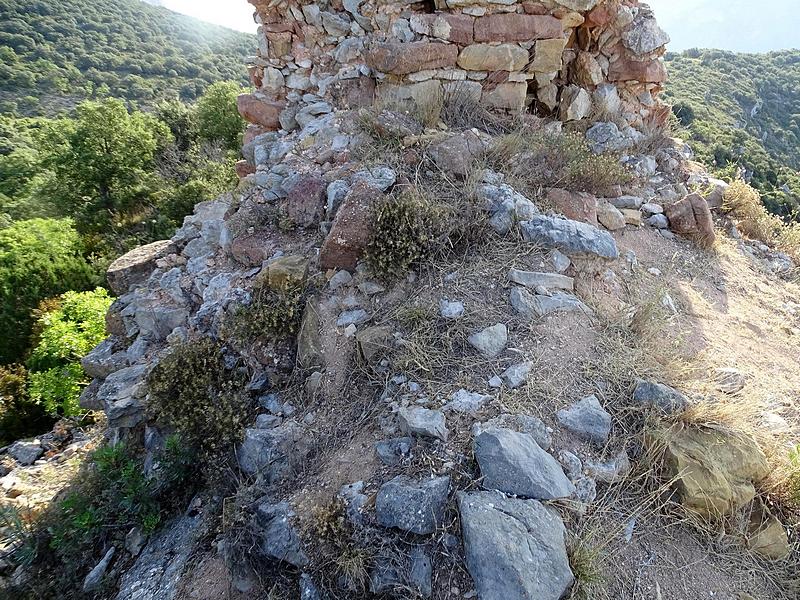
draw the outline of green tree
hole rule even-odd
[[[132,209],[147,196],[149,189],[153,185],[152,172],[156,150],[169,142],[171,135],[166,125],[152,116],[137,112],[129,113],[122,101],[115,99],[108,99],[98,102],[86,101],[78,106],[74,130],[68,135],[66,148],[50,157],[50,164],[58,179],[60,200],[71,208],[82,231],[101,231],[117,213]]]
[[[71,220],[33,219],[14,223],[0,232],[0,364],[7,364],[18,361],[27,347],[32,327],[32,312],[43,299],[52,297],[69,290],[82,290],[92,285],[97,280],[83,256],[83,244]]]
[[[219,82],[210,86],[197,103],[197,118],[200,137],[210,142],[221,142],[227,149],[236,150],[240,148],[243,129],[245,124],[237,109],[237,97],[243,90],[241,86],[234,82]]]

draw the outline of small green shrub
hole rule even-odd
[[[242,438],[244,427],[250,416],[251,402],[245,390],[247,375],[239,369],[230,370],[226,368],[221,347],[211,340],[203,339],[178,346],[154,368],[148,379],[149,399],[148,410],[155,419],[174,428],[182,439],[198,450],[204,458],[217,456],[226,452],[231,446]]]
[[[404,275],[412,265],[424,258],[428,254],[439,232],[440,212],[426,199],[414,192],[406,192],[399,196],[387,199],[378,207],[375,216],[373,237],[367,248],[366,258],[370,267],[378,274],[383,277]]]
[[[81,471],[65,494],[31,523],[26,523],[8,511],[0,511],[0,526],[11,526],[17,546],[11,557],[15,564],[31,565],[32,572],[30,597],[41,598],[80,597],[80,587],[86,574],[98,561],[111,542],[120,543],[131,528],[138,527],[147,535],[153,533],[166,518],[182,507],[195,489],[192,463],[186,447],[175,437],[169,437],[159,458],[159,477],[145,477],[141,452],[123,444],[100,447],[83,466]]]
[[[576,132],[552,134],[543,130],[527,127],[501,137],[495,144],[490,154],[490,162],[495,170],[503,173],[530,195],[534,195],[542,187],[555,187],[598,194],[604,192],[609,186],[628,183],[633,179],[632,173],[620,163],[618,156],[611,154],[595,154],[588,146],[584,136]]]
[[[27,346],[33,323],[31,313],[42,300],[72,289],[86,289],[94,279],[94,275],[83,255],[84,248],[71,220],[33,219],[14,223],[9,227],[0,230],[0,364],[5,364],[19,360]]]
[[[80,413],[79,396],[87,379],[80,364],[80,358],[86,354],[105,337],[105,314],[112,301],[106,290],[99,288],[91,292],[68,292],[57,299],[40,303],[39,316],[34,327],[36,343],[27,363],[30,373],[29,395],[31,400],[42,406],[46,412],[53,415],[71,416]]]
[[[228,335],[240,340],[252,340],[264,337],[283,339],[294,335],[298,330],[302,316],[305,292],[301,285],[290,286],[285,289],[276,290],[269,287],[267,282],[260,282],[253,288],[253,299],[250,305],[235,307],[226,321],[225,326]]]

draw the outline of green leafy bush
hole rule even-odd
[[[233,82],[218,82],[211,85],[197,102],[197,119],[202,138],[211,142],[218,141],[223,143],[228,149],[238,151],[241,146],[242,134],[245,123],[237,108],[237,98],[244,90],[240,84]]]
[[[203,339],[178,346],[154,368],[148,379],[149,399],[148,408],[154,418],[176,430],[180,437],[206,457],[212,457],[223,454],[242,438],[245,425],[250,417],[251,401],[245,389],[247,374],[241,370],[226,368],[221,347],[211,340]]]
[[[78,361],[105,338],[105,315],[113,300],[105,289],[98,288],[93,291],[85,292],[67,292],[59,298],[57,306],[52,310],[43,312],[37,321],[35,328],[38,332],[38,341],[27,362],[29,370],[42,371],[66,363]]]
[[[105,314],[112,301],[106,290],[99,288],[91,292],[67,292],[51,305],[49,310],[42,310],[35,326],[38,340],[27,362],[30,373],[29,397],[49,414],[71,416],[80,413],[79,398],[87,379],[80,364],[80,359],[105,338]]]
[[[70,220],[34,219],[15,223],[0,231],[0,363],[7,364],[19,359],[27,346],[32,327],[32,312],[42,300],[70,290],[86,289],[95,281],[91,268],[82,255],[83,245]]]

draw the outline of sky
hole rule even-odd
[[[798,0],[648,0],[661,26],[670,36],[673,42],[667,47],[675,52],[693,47],[721,49],[742,52],[761,52],[791,48],[800,48],[800,17],[798,13]]]
[[[714,48],[743,52],[760,52],[790,48],[800,48],[800,19],[797,0],[649,0],[660,24],[671,36],[670,50],[678,51],[693,47]],[[145,0],[153,4],[159,4],[172,10],[242,31],[254,32],[256,27],[252,20],[253,7],[245,0]]]

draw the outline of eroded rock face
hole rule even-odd
[[[467,566],[481,600],[557,600],[562,598],[574,580],[569,564],[565,544],[566,529],[560,518],[537,501],[508,498],[497,492],[460,492],[457,497],[461,520]]]
[[[667,432],[654,438],[665,442],[665,463],[668,477],[674,477],[681,502],[686,508],[702,515],[714,517],[731,513],[753,500],[755,493],[754,484],[763,480],[769,471],[765,455],[753,440],[743,435],[710,428],[686,427],[676,432]]]

